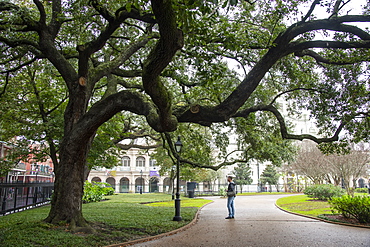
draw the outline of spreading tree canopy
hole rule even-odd
[[[45,130],[40,137],[57,146],[59,155],[54,157],[56,181],[50,213],[46,220],[51,223],[68,222],[72,227],[86,225],[81,210],[86,161],[95,136],[102,136],[99,128],[118,114],[129,114],[143,117],[152,129],[165,135],[178,129],[181,122],[209,126],[235,125],[241,118],[246,129],[252,121],[260,133],[279,130],[284,139],[311,139],[318,143],[336,141],[343,130],[356,140],[369,138],[369,91],[368,68],[370,35],[367,29],[362,27],[370,22],[369,7],[365,1],[361,7],[358,0],[348,1],[334,0],[254,1],[142,0],[128,1],[72,0],[68,1],[56,0],[1,0],[0,5],[0,69],[2,85],[0,89],[2,124],[9,124],[14,116],[18,122],[26,121],[28,132],[39,125]],[[309,110],[322,129],[321,138],[303,133],[299,135],[290,133],[278,102],[283,98],[293,103],[288,107],[291,112],[303,107]],[[25,106],[29,116],[25,117],[18,112],[12,114],[11,106],[31,97],[42,116],[36,116],[30,103]],[[13,85],[25,83],[33,95],[26,93]],[[55,127],[63,124],[61,138],[56,138]],[[231,63],[240,68],[241,74],[229,69]],[[57,117],[61,109],[64,118]],[[352,10],[351,6],[358,6],[358,10]]]

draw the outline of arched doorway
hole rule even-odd
[[[101,182],[102,180],[98,177],[93,177],[91,181],[92,182]]]
[[[358,180],[358,184],[359,188],[364,188],[365,186],[365,180],[361,178]]]
[[[115,189],[115,186],[116,182],[114,178],[112,177],[110,177],[106,179],[106,183],[109,183],[112,188]]]
[[[149,192],[158,192],[159,190],[158,185],[159,179],[156,177],[151,177],[150,180]]]
[[[136,177],[135,184],[135,191],[136,193],[140,193],[141,188],[143,193],[144,191],[145,193],[145,182],[144,178],[138,177],[137,179]]]
[[[129,192],[129,179],[125,177],[124,177],[120,179],[120,192],[125,193]]]
[[[168,177],[164,179],[163,184],[163,192],[168,193],[172,193],[172,185],[171,178]]]

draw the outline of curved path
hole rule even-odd
[[[199,219],[197,223],[189,228],[176,234],[151,241],[140,243],[132,246],[156,246],[160,247],[173,246],[179,247],[194,246],[233,246],[237,247],[246,246],[279,246],[283,247],[310,246],[336,247],[343,246],[349,247],[354,246],[370,246],[370,229],[338,225],[327,223],[317,220],[294,215],[282,211],[275,206],[275,201],[279,198],[288,195],[259,195],[255,196],[238,196],[235,200],[235,208],[236,214],[234,220],[229,220],[223,219],[227,216],[226,199],[213,197],[214,202],[204,207],[199,214]]]

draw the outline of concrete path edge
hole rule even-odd
[[[162,238],[168,236],[173,235],[177,233],[185,230],[196,224],[199,218],[199,214],[202,208],[214,202],[215,201],[213,201],[204,205],[198,209],[193,220],[189,223],[188,224],[176,229],[169,232],[164,233],[157,235],[151,236],[144,238],[134,240],[118,244],[114,244],[106,246],[104,247],[123,247],[145,242],[154,240]]]
[[[290,211],[287,210],[280,207],[275,203],[275,206],[281,210],[288,213],[299,216],[313,219],[322,221],[328,223],[340,225],[355,227],[366,228],[370,229],[370,226],[358,225],[346,223],[340,222],[331,221],[316,217],[312,216],[304,215]]]

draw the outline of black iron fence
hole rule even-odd
[[[43,205],[49,203],[51,198],[54,186],[54,183],[0,183],[0,215],[4,215]]]

